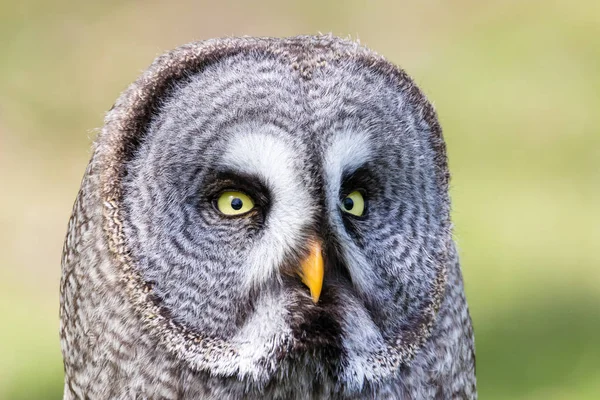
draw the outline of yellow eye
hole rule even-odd
[[[363,216],[365,209],[365,203],[363,195],[360,191],[353,191],[344,198],[341,203],[341,209],[345,212],[357,216]]]
[[[227,191],[222,193],[219,197],[217,201],[217,207],[220,212],[226,215],[232,216],[235,215],[240,215],[248,212],[254,208],[254,203],[251,198],[247,195],[241,192],[233,191]]]

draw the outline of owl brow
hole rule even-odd
[[[340,189],[340,195],[346,195],[354,189],[363,189],[369,192],[375,189],[377,182],[376,178],[366,164],[362,164],[356,168],[349,169],[345,169],[342,174]]]
[[[206,193],[208,197],[214,197],[226,190],[239,190],[252,196],[255,201],[264,206],[268,204],[270,196],[269,190],[260,177],[252,174],[236,171],[228,169],[214,171],[206,176],[205,183]]]

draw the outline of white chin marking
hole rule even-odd
[[[255,308],[256,311],[231,341],[239,351],[239,375],[251,375],[256,381],[262,379],[265,367],[260,364],[269,360],[273,364],[268,366],[267,370],[273,370],[277,367],[275,363],[277,358],[271,353],[278,348],[284,338],[291,337],[291,330],[285,321],[286,299],[281,292],[280,295],[268,294],[260,296]]]
[[[371,358],[374,353],[387,346],[380,332],[362,305],[357,303],[356,299],[353,296],[346,293],[345,298],[346,307],[344,307],[345,313],[342,317],[342,326],[344,334],[344,338],[343,342],[347,355],[347,359],[348,367],[343,370],[344,380],[351,390],[359,390],[363,388],[365,381],[370,381],[374,379],[378,372],[374,370]]]

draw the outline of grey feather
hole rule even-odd
[[[228,38],[188,44],[159,57],[145,73],[124,92],[107,115],[76,201],[63,251],[61,293],[61,339],[65,368],[65,398],[263,399],[378,398],[399,399],[476,399],[474,339],[450,222],[449,177],[445,145],[435,111],[407,74],[375,53],[355,43],[329,36],[283,38]],[[325,276],[321,299],[314,305],[306,287],[289,272],[307,255],[307,243],[316,236],[324,242]],[[243,217],[224,217],[214,206],[215,195],[227,187],[255,194],[257,207]],[[363,191],[367,200],[367,213],[358,219],[344,214],[339,207],[347,186]]]

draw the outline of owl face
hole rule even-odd
[[[423,97],[409,80],[403,81],[393,71],[319,49],[308,64],[296,63],[290,55],[266,51],[244,51],[217,58],[169,83],[126,164],[122,186],[122,219],[127,248],[150,301],[169,327],[155,330],[169,342],[180,341],[171,349],[193,368],[208,370],[215,374],[243,376],[264,381],[277,371],[303,364],[317,375],[336,375],[342,384],[359,386],[380,379],[419,348],[436,310],[449,238],[445,156],[436,121]],[[207,357],[207,351],[220,356]]]

